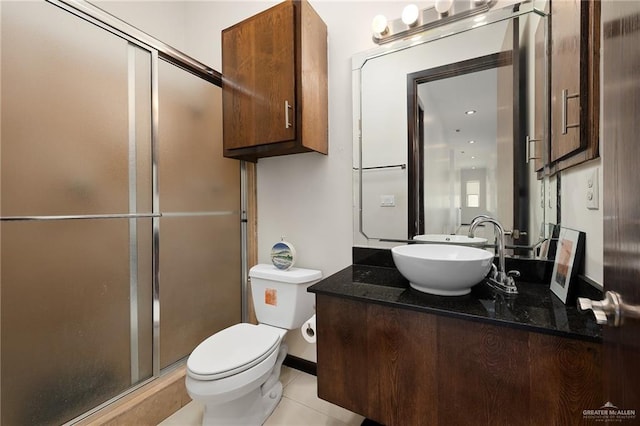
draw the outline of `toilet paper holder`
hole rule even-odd
[[[311,344],[316,343],[317,334],[316,325],[316,317],[314,313],[307,321],[306,320],[300,328],[300,331],[304,340]]]
[[[312,338],[315,337],[315,332],[311,325],[308,322],[306,325],[307,327],[305,331],[306,335]]]

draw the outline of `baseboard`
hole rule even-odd
[[[317,376],[317,363],[295,356],[291,355],[287,355],[285,359],[283,364],[287,366],[312,375]]]
[[[360,426],[385,426],[381,424],[367,418],[365,418],[361,424]]]

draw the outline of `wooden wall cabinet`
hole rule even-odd
[[[552,173],[583,162],[598,157],[599,123],[599,62],[600,26],[600,0],[552,0],[550,4],[551,16],[551,42],[550,46],[551,78],[551,125],[550,158]]]
[[[327,154],[328,144],[327,44],[327,27],[306,0],[294,0],[282,3],[222,31],[223,117],[224,156],[256,162],[257,158],[312,151]]]
[[[601,367],[602,349],[600,344],[477,322],[324,295],[316,293],[318,393],[319,397],[388,426],[401,425],[565,425],[584,424],[582,410],[603,406]]]

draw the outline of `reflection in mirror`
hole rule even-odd
[[[481,213],[493,215],[509,230],[517,229],[522,235],[509,243],[523,245],[537,243],[545,218],[545,206],[556,204],[543,202],[547,182],[538,179],[533,163],[526,163],[525,140],[534,127],[535,78],[546,82],[546,62],[542,75],[535,75],[533,34],[546,18],[535,13],[521,13],[517,16],[427,42],[384,51],[377,49],[354,58],[354,124],[360,131],[354,140],[354,183],[356,191],[355,243],[369,245],[373,241],[405,241],[421,234],[466,234],[465,224],[475,215]],[[487,238],[494,239],[487,228]],[[475,109],[475,114],[464,113]]]
[[[524,106],[519,104],[522,98],[513,87],[519,68],[512,58],[518,54],[517,43],[514,48],[490,55],[408,74],[409,177],[408,182],[409,194],[408,229],[410,238],[425,234],[450,234],[465,233],[474,216],[483,215],[499,218],[505,229],[517,229],[520,223],[526,223],[528,195],[523,151],[511,141],[522,139],[519,115]],[[524,197],[516,197],[521,192]]]

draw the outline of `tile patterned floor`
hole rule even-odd
[[[347,410],[317,398],[317,384],[315,376],[284,366],[281,373],[281,378],[284,388],[282,400],[263,426],[360,426],[364,418]],[[200,426],[202,419],[202,407],[196,402],[191,402],[168,418],[163,421],[159,426]]]

